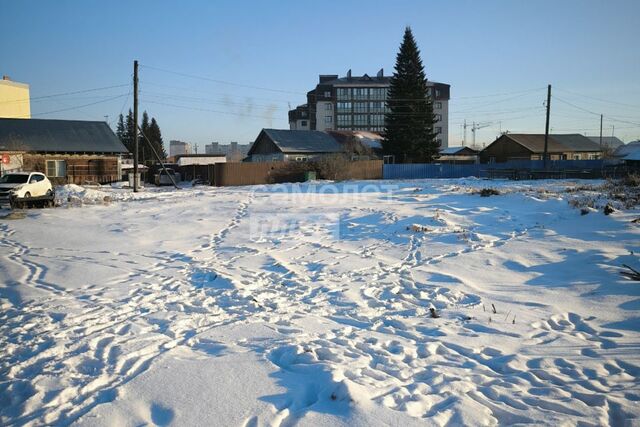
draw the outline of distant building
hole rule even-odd
[[[177,155],[175,158],[175,162],[178,166],[201,165],[209,165],[219,163],[226,163],[226,156],[223,154],[185,154],[183,155]]]
[[[170,140],[170,149],[169,156],[174,157],[180,155],[191,154],[191,144],[182,141],[174,140]]]
[[[205,154],[216,154],[220,153],[225,154],[228,162],[239,162],[243,160],[246,156],[252,144],[240,144],[234,141],[226,145],[215,142],[205,145]]]
[[[8,76],[3,76],[0,82],[0,118],[16,118],[27,119],[31,118],[30,105],[30,94],[29,85],[27,84],[11,81]]]
[[[384,131],[387,93],[390,86],[390,76],[385,76],[382,68],[374,78],[366,74],[362,76],[352,76],[350,69],[345,78],[337,75],[319,75],[319,82],[314,89],[307,93],[307,103],[289,111],[289,124],[291,130],[317,130],[321,131],[336,130],[360,130],[380,133]],[[427,81],[428,93],[433,99],[435,113],[438,121],[435,125],[435,129],[442,147],[446,148],[448,144],[448,103],[450,96],[450,85],[431,81]]]
[[[122,175],[121,156],[129,154],[125,147],[105,122],[68,120],[0,118],[0,157],[7,157],[10,162],[1,166],[3,171],[36,171],[44,173],[55,183],[67,183],[84,184],[88,182],[99,183],[107,183],[119,181]]]
[[[278,129],[262,129],[248,153],[248,160],[252,162],[291,161],[309,161],[327,155],[343,152],[343,148],[333,137],[326,133],[318,131],[284,130]]]
[[[613,153],[613,157],[622,159],[631,154],[634,154],[640,152],[640,140],[636,140],[638,141],[633,141],[622,145],[615,149]]]
[[[480,152],[481,163],[504,162],[511,160],[542,160],[544,152],[544,134],[503,134]],[[598,159],[602,157],[602,150],[599,145],[581,134],[553,134],[548,137],[548,152],[550,160],[587,160]]]

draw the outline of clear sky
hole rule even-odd
[[[381,68],[391,74],[405,25],[412,26],[429,79],[451,84],[450,145],[459,145],[464,120],[488,125],[477,132],[477,142],[491,142],[501,130],[543,132],[546,84],[553,84],[551,131],[598,134],[600,112],[605,115],[604,130],[627,141],[640,138],[640,0],[600,0],[382,1],[175,1],[22,1],[0,0],[0,73],[31,85],[33,118],[107,120],[115,127],[116,116],[131,107],[130,87],[133,59],[140,60],[140,107],[159,121],[165,140],[178,139],[198,144],[201,150],[209,141],[251,143],[263,127],[287,128],[287,109],[305,102],[305,93],[316,85],[318,74],[375,73]],[[39,97],[106,87],[112,88],[45,98]]]

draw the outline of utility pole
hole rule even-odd
[[[548,90],[546,108],[546,123],[545,127],[544,146],[543,161],[545,171],[548,165],[548,138],[549,134],[550,114],[551,90],[551,84],[548,85]]]
[[[601,113],[600,118],[600,133],[599,140],[600,150],[602,150],[602,146],[603,128],[603,116]]]
[[[464,132],[463,139],[463,144],[461,145],[465,146],[466,145],[467,137],[467,127],[466,118],[464,121],[463,128]]]
[[[133,191],[138,193],[138,124],[138,61],[134,59],[133,87],[133,110],[134,132],[133,136],[134,140],[134,163],[133,174],[134,172]]]

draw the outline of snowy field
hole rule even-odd
[[[640,216],[639,210],[619,210],[606,217],[601,210],[582,215],[568,201],[594,195],[581,187],[594,182],[465,180],[380,181],[229,188],[146,189],[135,195],[124,189],[84,189],[72,185],[60,190],[61,208],[0,214],[0,425],[140,426],[377,425],[640,425],[640,285],[619,275],[621,264],[640,266],[640,225],[630,221]],[[488,186],[502,194],[481,198],[476,191]],[[430,317],[432,307],[440,317]]]

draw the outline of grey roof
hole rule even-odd
[[[20,119],[0,118],[0,150],[15,151],[42,152],[89,153],[128,153],[127,149],[116,136],[106,122],[91,121],[37,119]]]
[[[266,134],[277,146],[283,153],[334,153],[341,152],[342,148],[336,140],[328,134],[320,131],[302,130],[262,129],[262,132]]]
[[[619,138],[612,136],[603,136],[602,139],[602,145],[610,148],[615,149],[625,144]],[[598,136],[589,136],[588,138],[594,142],[598,144],[600,144],[600,137]]]
[[[550,134],[548,141],[548,153],[576,152],[596,152],[601,151],[599,144],[595,143],[588,138],[580,134]],[[505,134],[504,137],[510,138],[534,153],[544,153],[544,134]]]
[[[443,155],[454,155],[464,151],[472,150],[475,154],[478,151],[471,148],[472,147],[463,146],[457,146],[453,147],[448,147],[441,150],[440,149],[440,154]]]
[[[616,149],[613,154],[616,157],[624,157],[630,154],[640,150],[640,140],[638,141],[634,141],[627,144],[621,146]]]

